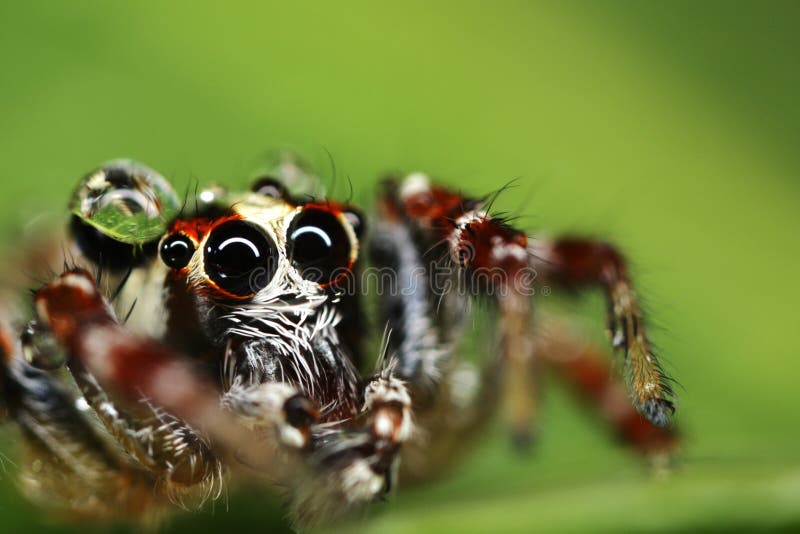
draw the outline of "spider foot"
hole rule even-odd
[[[263,427],[272,426],[281,444],[294,449],[304,449],[310,442],[312,425],[318,420],[320,415],[313,402],[289,384],[273,382],[244,387],[235,384],[223,399],[223,406],[234,412],[244,421],[253,426]]]
[[[411,400],[404,383],[400,380],[391,376],[380,376],[366,387],[364,410],[368,414],[370,431],[376,439],[396,443],[401,443],[409,439],[412,433],[413,426],[411,418]]]

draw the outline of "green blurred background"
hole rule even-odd
[[[453,475],[370,508],[368,519],[347,526],[364,532],[514,530],[691,530],[800,528],[800,440],[798,339],[800,194],[800,5],[796,2],[440,2],[366,3],[26,2],[0,4],[0,225],[6,250],[23,223],[40,213],[61,211],[77,178],[99,163],[115,157],[133,157],[160,170],[183,190],[192,179],[242,186],[267,150],[289,144],[309,153],[329,176],[326,151],[332,153],[339,175],[350,177],[360,202],[368,203],[377,177],[385,171],[422,169],[472,193],[486,193],[517,177],[518,188],[500,198],[500,207],[520,214],[526,230],[582,231],[616,240],[633,256],[638,284],[657,327],[653,336],[681,384],[678,420],[686,436],[681,468],[667,479],[655,479],[557,387],[548,387],[535,454],[514,455],[499,422]],[[286,530],[278,500],[250,491],[170,523],[176,531],[221,530],[229,525],[264,530]],[[8,459],[0,476],[0,531],[11,532],[44,527],[68,531],[23,501],[14,490],[14,466]],[[596,330],[602,332],[599,302],[587,307]],[[2,450],[13,460],[14,438],[5,436]]]

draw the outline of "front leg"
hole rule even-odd
[[[72,365],[84,367],[103,385],[126,399],[135,400],[146,397],[157,410],[173,414],[209,436],[214,450],[267,469],[287,487],[293,515],[300,525],[320,524],[377,497],[390,486],[393,469],[401,445],[412,435],[411,400],[403,382],[394,376],[394,361],[388,364],[364,387],[360,409],[353,418],[320,422],[315,401],[295,385],[278,382],[243,385],[237,381],[220,402],[219,390],[192,366],[188,359],[153,340],[133,335],[117,324],[106,302],[100,295],[91,277],[82,270],[66,273],[36,293],[35,301],[38,317],[68,352]],[[263,430],[272,431],[277,440],[263,434]],[[199,472],[202,466],[196,465],[191,473]]]
[[[565,320],[550,318],[540,327],[536,339],[536,351],[544,367],[563,382],[594,416],[598,416],[620,441],[647,459],[653,467],[660,469],[669,466],[680,445],[680,434],[675,425],[664,427],[656,426],[633,407],[626,389],[613,373],[612,366],[604,350],[583,338],[578,329]]]
[[[570,288],[578,289],[589,286],[600,286],[605,293],[608,311],[607,319],[608,333],[613,347],[624,352],[625,373],[634,404],[641,413],[658,426],[666,426],[674,410],[674,395],[669,378],[663,371],[646,335],[642,313],[629,276],[626,262],[618,250],[608,244],[587,239],[567,238],[562,240],[537,242],[530,246],[538,273],[553,283]]]
[[[156,478],[168,496],[182,504],[187,493],[200,493],[200,503],[210,496],[218,495],[221,488],[222,465],[209,447],[206,439],[191,426],[153,400],[159,389],[169,390],[171,395],[182,390],[178,366],[171,366],[162,356],[163,350],[157,343],[131,335],[119,325],[108,303],[101,295],[93,278],[84,271],[77,270],[66,272],[36,293],[34,301],[37,314],[37,326],[33,336],[53,336],[67,353],[66,365],[87,403],[94,411],[106,430],[122,447],[125,451]],[[122,396],[114,395],[121,390],[129,394]]]
[[[395,376],[397,361],[390,361],[355,394],[356,408],[351,412],[343,412],[332,404],[321,405],[319,397],[311,395],[299,382],[283,381],[286,377],[280,375],[255,377],[246,373],[236,374],[230,387],[223,397],[223,405],[241,421],[269,438],[264,443],[276,452],[278,460],[267,466],[251,466],[268,472],[269,477],[285,487],[292,515],[299,526],[321,525],[352,509],[373,501],[392,486],[394,469],[401,447],[412,436],[411,399],[404,382]],[[267,345],[255,342],[241,344],[248,356],[264,362],[272,362],[281,356],[271,354]],[[271,368],[279,366],[268,363],[264,367]],[[333,346],[339,343],[332,337]]]
[[[402,445],[407,442],[414,432],[411,416],[411,399],[403,381],[394,377],[393,366],[389,365],[366,384],[361,412],[355,421],[316,425],[312,430],[312,441],[301,469],[294,473],[289,501],[292,515],[299,519],[299,525],[305,527],[322,525],[348,511],[376,500],[392,488],[395,468]]]
[[[159,496],[153,491],[156,481],[149,471],[140,467],[118,448],[111,445],[106,434],[98,429],[86,416],[71,390],[61,382],[56,374],[37,369],[25,362],[19,342],[14,339],[13,330],[0,318],[0,391],[10,418],[16,422],[21,432],[21,441],[24,454],[20,466],[20,487],[32,500],[65,514],[94,521],[110,518],[127,518],[158,515],[162,507]]]

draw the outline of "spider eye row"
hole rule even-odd
[[[206,276],[223,292],[235,297],[243,298],[251,296],[267,286],[277,270],[279,254],[274,240],[257,225],[241,220],[229,220],[219,224],[211,230],[203,246],[203,263]],[[304,279],[326,286],[332,284],[347,273],[351,263],[353,245],[346,229],[337,215],[327,210],[314,207],[306,207],[293,218],[287,232],[287,256],[292,265]],[[185,268],[190,262],[197,248],[197,243],[184,234],[177,231],[162,240],[159,251],[162,262],[171,269],[178,270]]]

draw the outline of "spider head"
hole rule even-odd
[[[327,201],[300,201],[290,196],[279,180],[267,178],[258,179],[249,192],[230,193],[212,187],[197,194],[195,213],[186,215],[169,183],[151,169],[130,161],[116,161],[92,172],[79,185],[72,200],[73,236],[81,255],[104,270],[117,270],[123,284],[134,267],[142,267],[152,274],[133,275],[120,301],[140,300],[142,290],[152,287],[159,296],[158,286],[140,284],[164,280],[158,272],[167,269],[167,307],[170,324],[161,327],[174,330],[185,315],[189,331],[199,325],[214,338],[236,330],[242,337],[261,337],[266,330],[275,330],[275,326],[264,324],[268,317],[299,323],[317,312],[333,295],[341,296],[358,256],[362,217],[349,206]],[[138,322],[163,322],[157,313],[152,317],[139,317]],[[336,321],[335,314],[323,314],[331,321]]]
[[[176,278],[185,278],[193,292],[217,303],[231,303],[251,301],[258,303],[324,294],[326,290],[336,289],[352,270],[358,254],[358,234],[362,225],[360,215],[349,207],[333,203],[298,203],[289,198],[281,184],[271,179],[259,179],[250,192],[243,194],[218,194],[210,215],[176,220],[159,244],[159,257]]]

